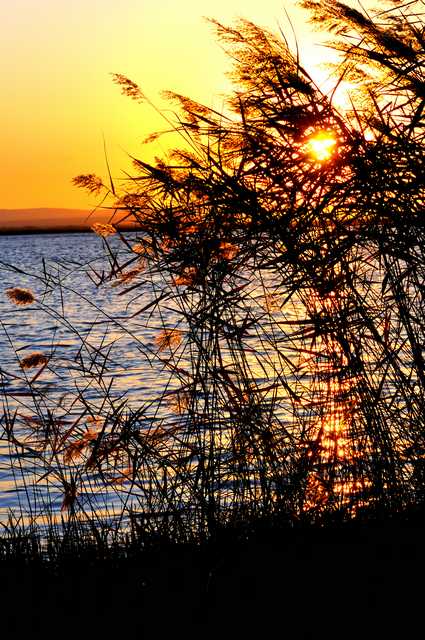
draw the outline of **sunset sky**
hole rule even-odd
[[[0,209],[50,207],[89,208],[97,202],[71,184],[71,178],[78,174],[92,172],[104,176],[106,171],[103,147],[104,134],[114,177],[119,178],[130,166],[127,153],[147,159],[163,152],[164,142],[142,147],[143,138],[164,125],[150,109],[126,99],[112,80],[110,72],[122,73],[138,83],[154,102],[161,106],[160,90],[170,89],[219,108],[228,84],[224,74],[230,63],[216,42],[214,33],[202,16],[210,16],[229,25],[236,16],[242,16],[275,31],[280,27],[291,38],[291,31],[284,10],[288,11],[296,31],[305,65],[329,55],[323,47],[313,45],[321,38],[307,26],[306,17],[294,3],[281,0],[29,0],[1,0],[0,5],[0,74],[3,99],[0,104],[0,133],[2,156],[0,179]]]

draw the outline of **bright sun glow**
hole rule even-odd
[[[310,153],[316,160],[321,161],[325,161],[331,158],[334,152],[334,148],[336,144],[336,139],[328,132],[322,131],[309,138],[308,142],[308,149]]]

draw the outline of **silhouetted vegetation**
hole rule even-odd
[[[424,26],[415,3],[371,17],[337,2],[304,2],[319,26],[335,35],[334,47],[342,54],[335,72],[335,85],[354,84],[345,109],[321,91],[284,40],[247,21],[228,27],[212,21],[218,37],[232,57],[235,88],[222,114],[178,94],[167,94],[178,110],[176,129],[182,145],[154,164],[133,158],[136,174],[118,184],[110,175],[108,185],[92,174],[75,178],[75,184],[112,198],[111,214],[137,225],[137,235],[129,236],[110,225],[96,225],[110,260],[110,273],[90,272],[99,287],[113,284],[121,295],[130,295],[127,320],[137,318],[140,328],[157,327],[153,348],[137,339],[139,354],[170,372],[168,384],[138,409],[112,399],[104,377],[109,357],[108,348],[89,349],[83,341],[77,365],[101,398],[98,412],[82,391],[78,399],[80,414],[70,425],[64,408],[25,417],[4,407],[4,435],[15,451],[31,451],[39,478],[52,477],[62,488],[63,532],[68,526],[103,532],[105,543],[124,538],[129,526],[137,526],[140,538],[192,543],[220,537],[224,530],[249,533],[266,522],[279,527],[403,518],[402,514],[421,513],[425,489],[424,246]],[[110,487],[121,497],[122,511],[114,514],[99,508],[95,493]],[[141,103],[151,102],[134,82],[117,73],[113,78],[125,95]],[[125,319],[104,308],[105,327],[132,332]],[[54,366],[43,353],[34,353],[21,362],[22,369]],[[47,272],[39,276],[48,287],[63,286],[62,280]],[[17,304],[32,303],[31,293],[15,288]],[[37,374],[27,381],[36,399]],[[34,437],[30,444],[21,435],[29,429]],[[55,519],[46,509],[40,514],[50,523]],[[149,284],[150,300],[139,293]]]

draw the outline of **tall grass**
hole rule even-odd
[[[335,85],[347,78],[362,85],[344,112],[317,86],[284,40],[242,19],[233,28],[212,22],[234,63],[235,88],[222,114],[178,94],[167,94],[178,107],[176,129],[183,143],[154,164],[133,158],[135,174],[118,185],[112,178],[107,186],[92,174],[75,178],[74,183],[111,198],[111,215],[136,222],[137,236],[119,233],[112,224],[93,229],[102,237],[110,266],[109,273],[90,272],[98,286],[115,285],[118,295],[129,296],[127,320],[103,308],[104,326],[131,333],[135,317],[141,327],[157,327],[153,348],[132,333],[141,357],[158,364],[170,375],[160,395],[135,409],[113,399],[104,378],[110,353],[101,343],[91,350],[83,339],[78,366],[102,399],[97,413],[80,392],[80,414],[71,426],[39,407],[33,452],[41,477],[56,478],[62,489],[62,515],[72,522],[114,522],[115,534],[136,520],[143,534],[181,541],[209,539],[222,529],[266,520],[284,523],[333,523],[400,513],[422,504],[424,492],[424,346],[425,341],[424,288],[423,164],[424,50],[422,17],[411,2],[408,14],[394,10],[371,18],[336,2],[304,3],[335,36],[342,56]],[[113,487],[122,500],[117,514],[101,513],[94,499],[97,487]],[[4,411],[4,436],[15,450],[23,450],[21,417]],[[151,102],[134,82],[119,74],[113,77],[125,95],[140,102]],[[37,352],[22,367],[50,366]],[[45,271],[40,277],[46,285],[65,286]],[[313,144],[328,139],[327,151],[317,156]],[[140,290],[149,284],[151,300],[140,303]],[[33,303],[28,292],[14,300],[19,304]],[[88,501],[79,500],[83,484]],[[34,390],[37,376],[27,382]]]

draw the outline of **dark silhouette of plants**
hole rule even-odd
[[[160,364],[170,375],[162,394],[136,410],[109,402],[96,430],[88,425],[65,434],[61,426],[50,432],[48,448],[77,470],[65,487],[63,510],[79,512],[77,481],[94,473],[123,493],[121,518],[136,511],[142,527],[179,539],[209,537],[224,525],[275,517],[285,522],[328,522],[400,512],[422,500],[424,488],[424,299],[423,151],[424,65],[423,23],[416,3],[372,17],[331,0],[303,3],[320,26],[335,34],[334,46],[342,54],[334,84],[349,80],[362,88],[353,94],[351,107],[343,112],[314,82],[284,40],[243,19],[230,28],[211,21],[233,61],[234,92],[221,114],[182,95],[167,93],[178,109],[176,128],[183,144],[153,164],[134,158],[135,175],[106,186],[93,174],[76,178],[74,183],[112,198],[111,214],[137,222],[137,237],[119,233],[112,224],[94,230],[102,236],[110,263],[110,274],[91,274],[101,286],[111,281],[121,295],[132,295],[127,318],[156,329],[154,348],[138,343],[141,356]],[[139,102],[150,102],[141,89],[122,74],[113,75],[125,95]],[[108,320],[124,331],[133,329],[107,311]],[[141,302],[140,291],[149,282],[151,294]],[[98,363],[101,346],[91,357]]]

